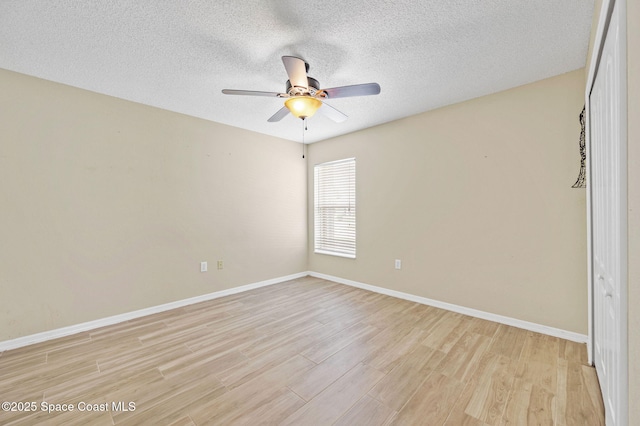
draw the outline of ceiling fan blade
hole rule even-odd
[[[305,61],[299,58],[291,56],[283,56],[282,60],[289,78],[290,83],[294,87],[300,87],[308,89],[308,82],[306,70],[306,65]]]
[[[223,89],[222,92],[223,94],[232,95],[241,95],[254,96],[277,97],[288,97],[288,95],[280,93],[274,92],[255,91],[241,90],[227,89]]]
[[[272,116],[266,121],[270,122],[277,122],[283,119],[289,112],[289,110],[285,107],[283,107],[279,110]]]
[[[367,83],[365,84],[361,84],[337,87],[334,88],[324,89],[322,91],[327,94],[327,98],[339,98],[361,96],[376,95],[380,93],[380,88],[379,84],[375,83]]]
[[[327,104],[324,101],[318,111],[324,114],[325,116],[338,123],[345,121],[349,117],[343,113]]]

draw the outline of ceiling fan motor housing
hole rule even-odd
[[[292,86],[290,80],[287,80],[286,85],[286,92],[291,96],[301,96],[308,95],[315,96],[320,90],[320,85],[319,81],[311,77],[307,77],[308,84],[308,88]]]

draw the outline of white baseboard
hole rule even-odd
[[[371,285],[316,272],[308,271],[267,280],[164,304],[96,320],[0,342],[0,352],[50,340],[86,331],[177,308],[238,293],[303,277],[307,275],[398,298],[447,310],[536,332],[580,343],[585,343],[589,340],[586,335],[555,328],[461,306]]]
[[[325,274],[310,271],[308,274],[311,276],[347,285],[406,300],[443,309],[491,321],[527,330],[560,338],[580,343],[587,343],[589,336],[560,329],[526,321],[465,307],[410,294],[362,283]]]
[[[157,313],[238,293],[295,279],[307,276],[308,272],[299,273],[262,281],[190,298],[164,304],[113,316],[83,323],[39,333],[0,342],[0,352],[50,340],[106,326]]]

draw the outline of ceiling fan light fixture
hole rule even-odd
[[[289,111],[297,118],[309,118],[314,115],[317,110],[322,106],[322,102],[314,97],[308,96],[296,96],[286,100],[284,104]]]
[[[376,83],[369,83],[320,89],[320,83],[315,79],[307,75],[309,65],[301,58],[290,56],[281,56],[287,74],[286,89],[285,93],[248,90],[224,89],[222,93],[228,95],[241,95],[286,98],[284,105],[266,121],[271,123],[280,121],[290,113],[304,122],[306,118],[312,117],[318,109],[328,118],[339,124],[348,118],[345,114],[322,102],[326,99],[376,95],[380,93],[380,86]]]

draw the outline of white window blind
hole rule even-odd
[[[342,160],[319,164],[314,166],[314,228],[315,244],[314,249],[315,253],[327,254],[355,258],[356,254],[356,196],[355,187],[356,170],[355,157]]]

